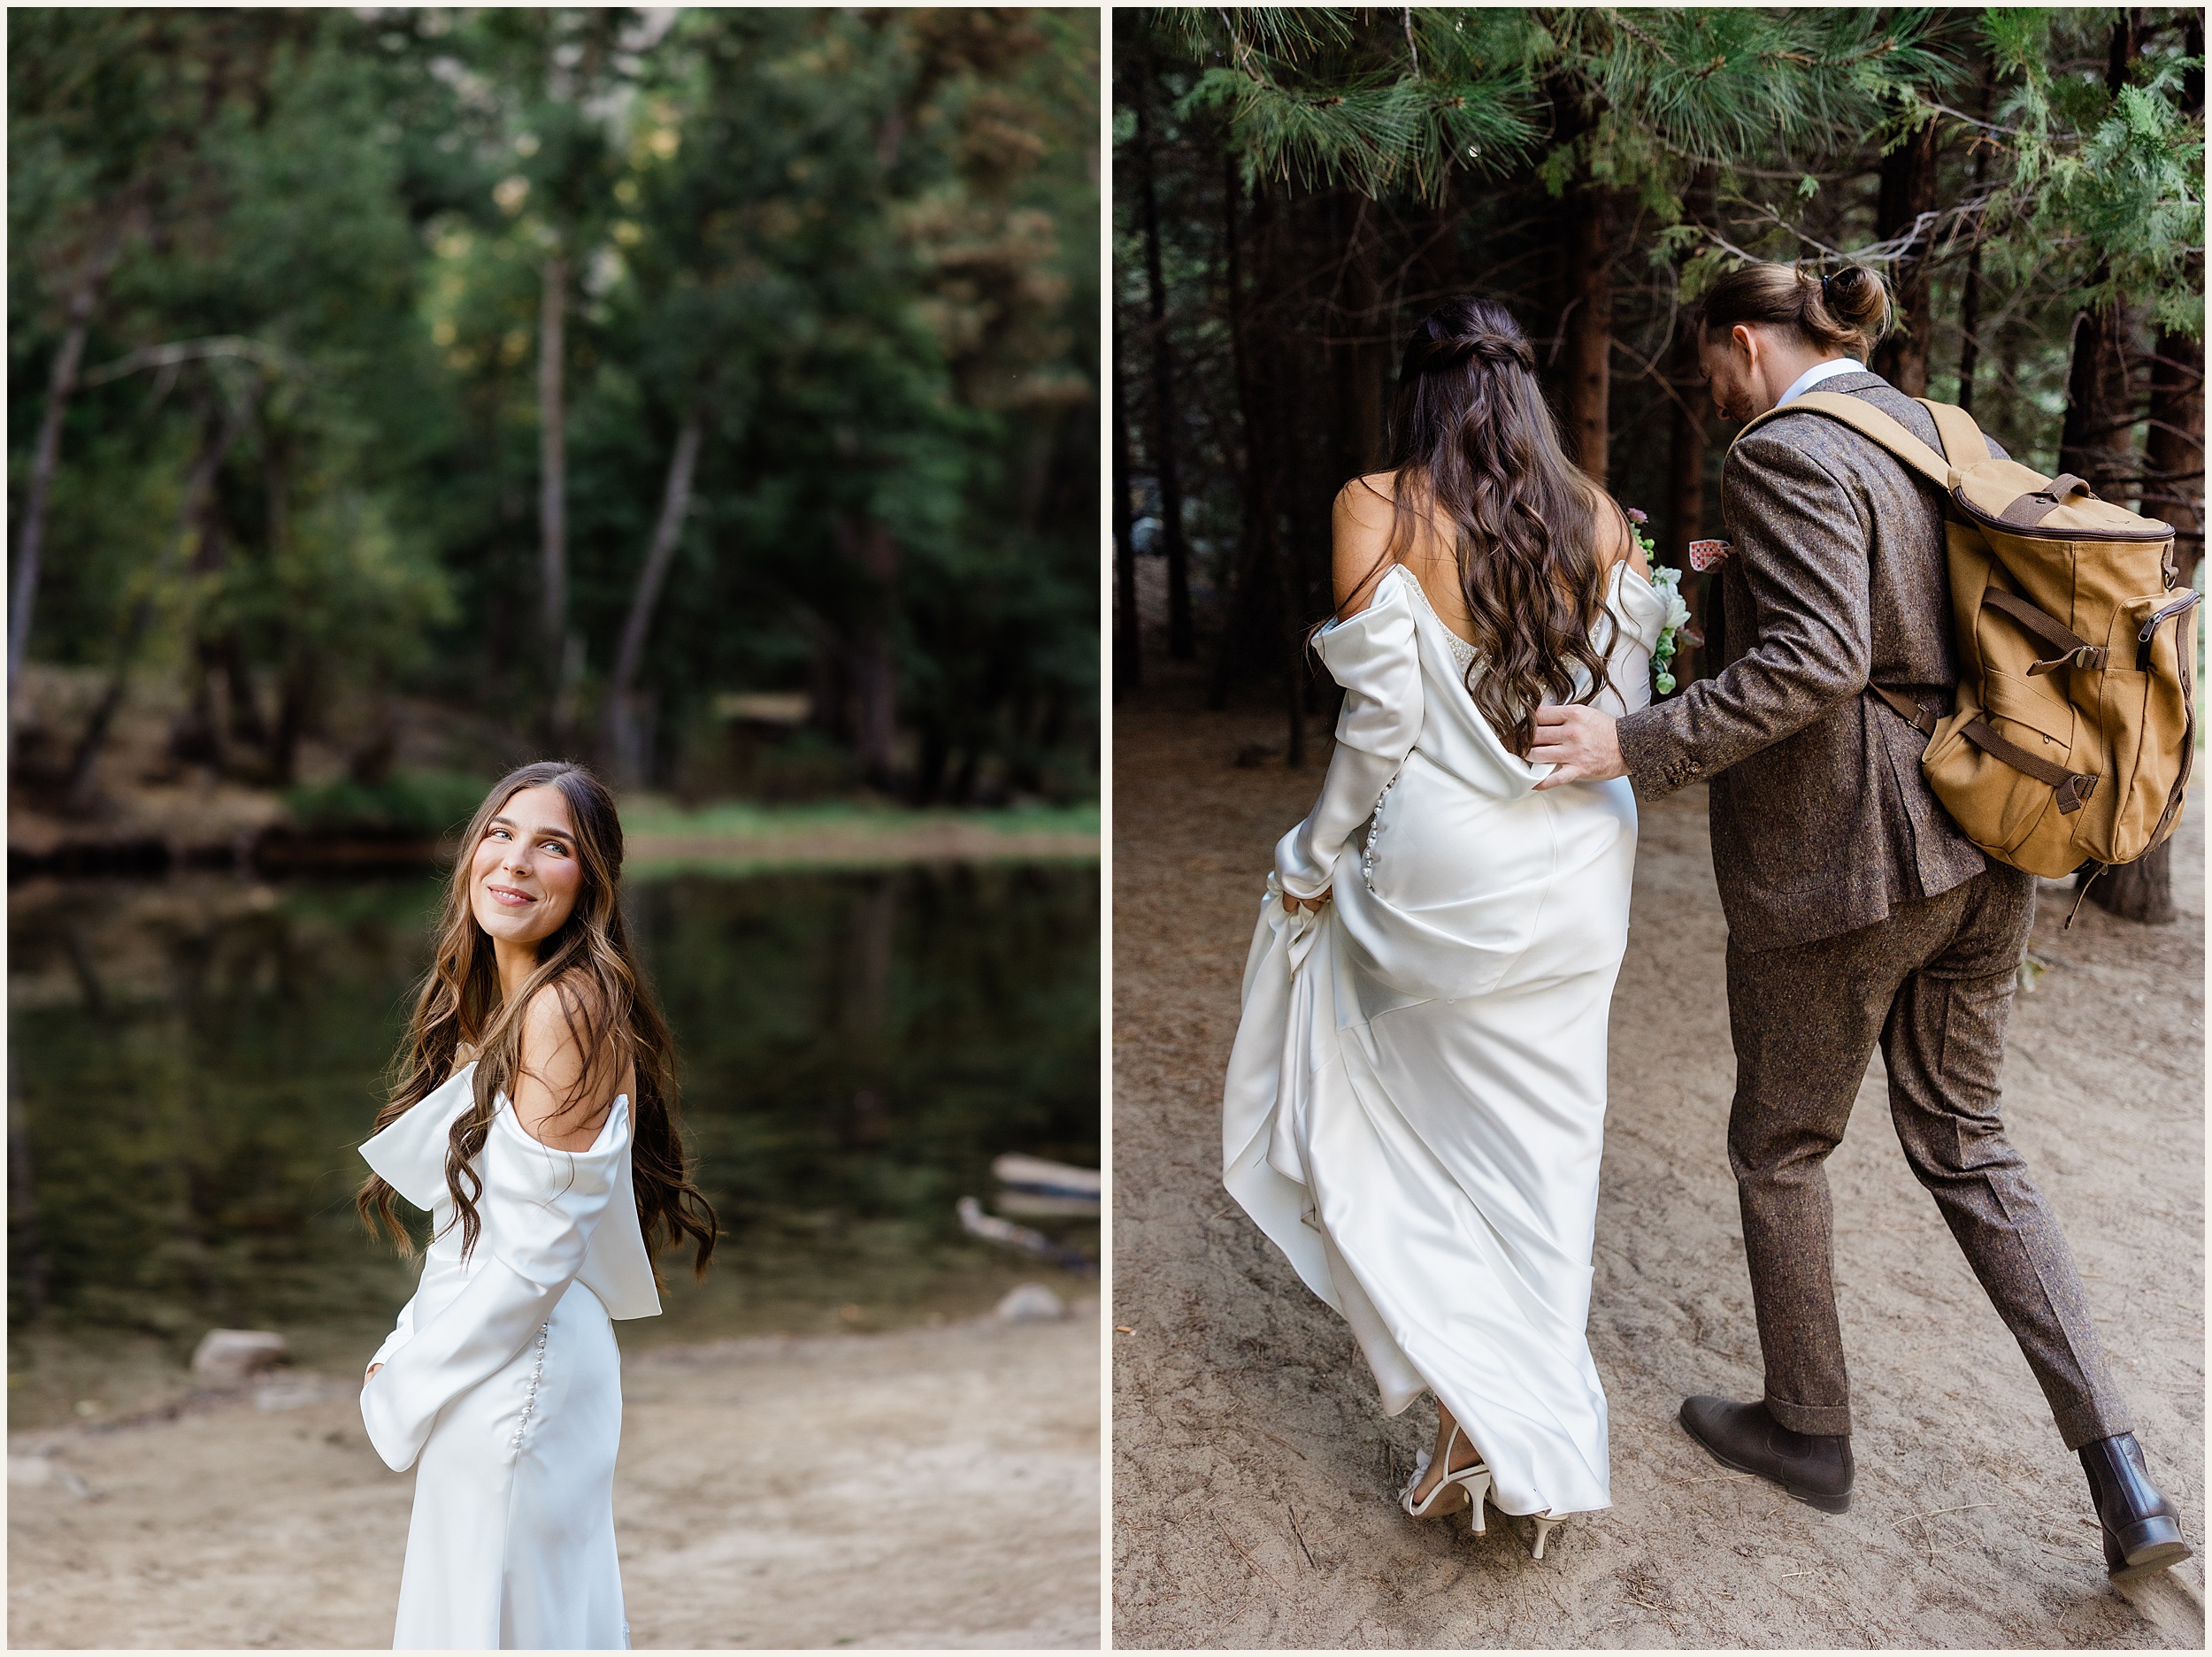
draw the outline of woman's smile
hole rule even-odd
[[[495,901],[506,907],[518,908],[538,901],[534,894],[515,886],[488,883],[487,891]]]

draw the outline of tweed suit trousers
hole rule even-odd
[[[2087,1297],[2059,1223],[2001,1127],[2000,1083],[2006,1024],[2033,917],[2035,881],[2024,872],[1993,863],[1986,872],[1935,897],[1898,905],[1886,920],[1808,945],[1728,954],[1728,993],[1739,1073],[1728,1133],[1765,1369],[1765,1403],[1779,1424],[1801,1433],[1845,1434],[1851,1431],[1847,1371],[1833,1292],[1831,1199],[1824,1163],[1839,1141],[1877,1041],[1886,1057],[1893,1120],[1909,1167],[1930,1193],[1992,1303],[2021,1346],[2069,1449],[2132,1429],[2093,1323]]]

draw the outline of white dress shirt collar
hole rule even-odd
[[[1801,374],[1782,395],[1777,406],[1785,405],[1826,380],[1841,374],[1866,372],[1863,364],[1855,358],[1843,357],[1819,362]]]

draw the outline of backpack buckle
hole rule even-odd
[[[2093,795],[2099,779],[2093,775],[2070,772],[2065,780],[2054,790],[2062,816],[2070,816],[2078,811],[2085,802]]]

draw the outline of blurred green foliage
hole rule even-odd
[[[718,694],[809,690],[815,740],[859,753],[880,704],[891,735],[843,771],[921,800],[1087,795],[1095,779],[1096,17],[1056,11],[19,8],[9,14],[11,556],[15,555],[51,372],[78,298],[89,301],[81,382],[65,405],[27,657],[173,688],[173,759],[278,786],[337,769],[373,785],[393,765],[395,703],[446,709],[475,746],[430,763],[489,766],[529,748],[603,749],[602,707],[686,422],[699,427],[695,479],[638,659],[644,779],[707,794],[731,785]],[[559,602],[574,669],[541,633],[540,329],[549,270],[565,295],[566,579]]]

